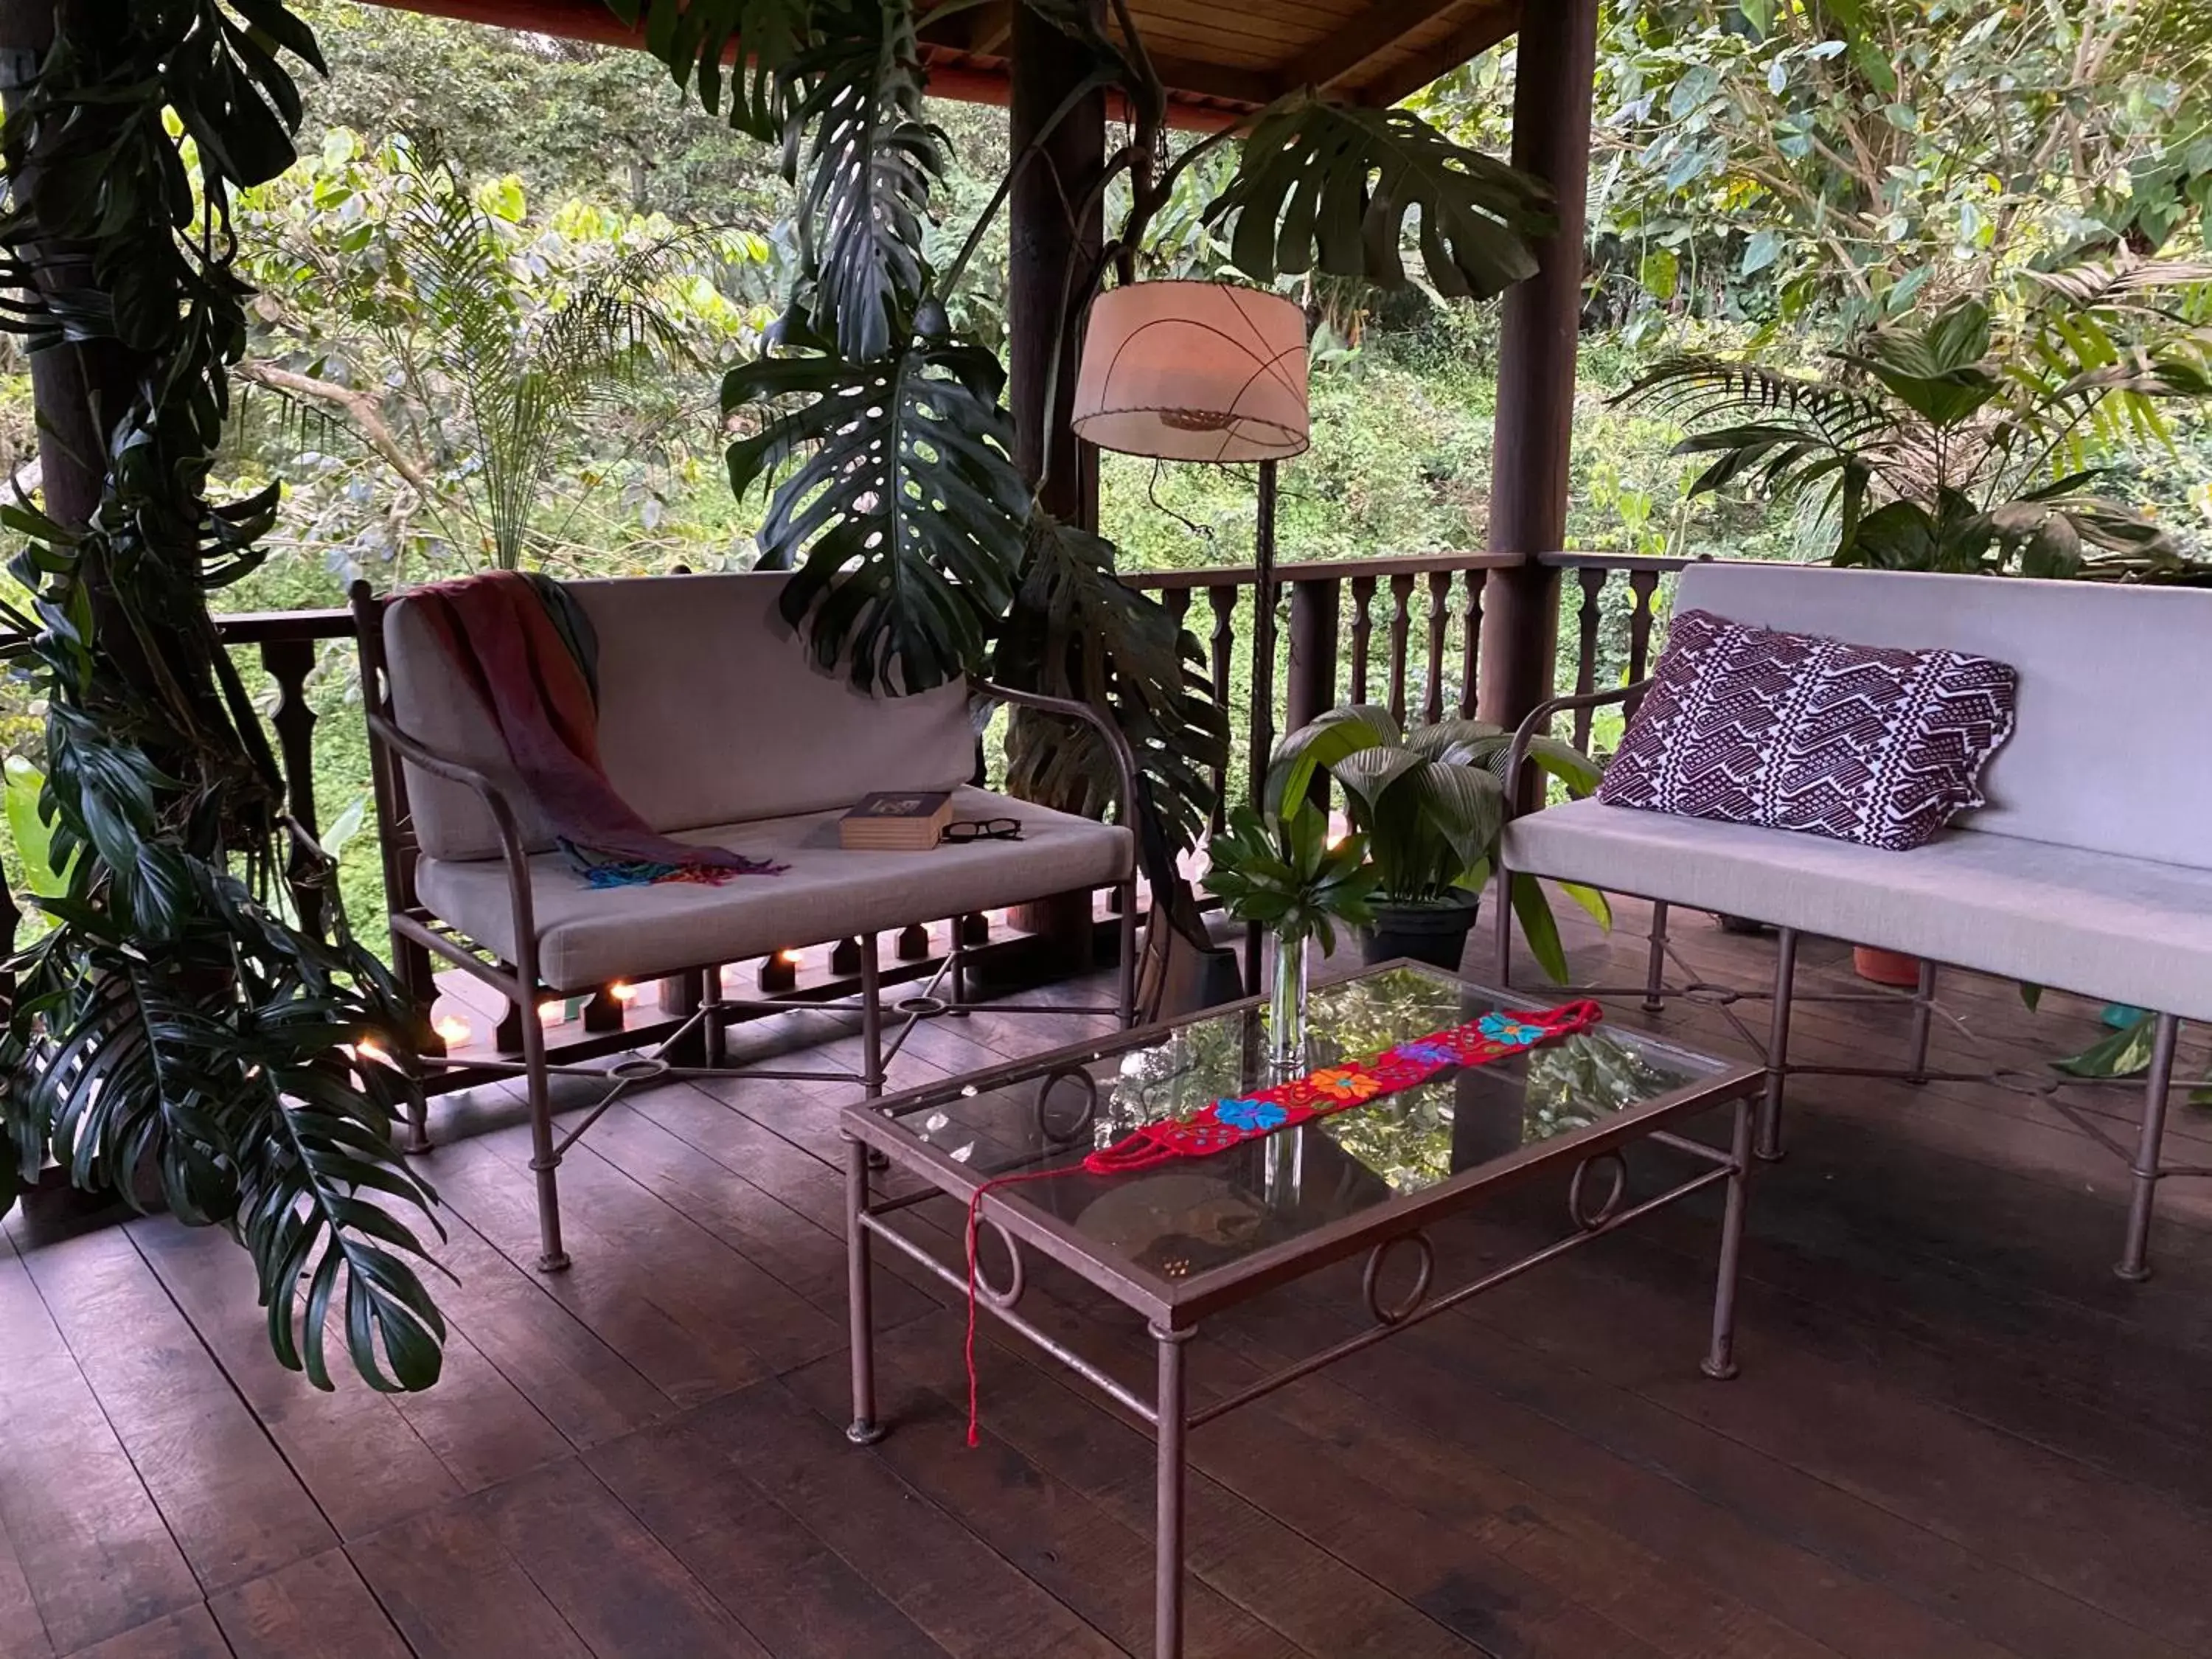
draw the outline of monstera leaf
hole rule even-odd
[[[973,344],[915,337],[899,352],[869,362],[850,362],[794,319],[785,342],[805,354],[766,357],[730,370],[722,386],[725,416],[766,417],[759,429],[728,448],[731,483],[738,497],[796,461],[777,484],[758,538],[763,568],[795,570],[781,599],[785,618],[803,629],[824,668],[848,666],[856,686],[896,693],[924,690],[975,667],[1014,592],[1030,491],[1011,459],[1012,421],[999,401],[1005,375],[990,352]]]
[[[732,127],[763,143],[781,142],[793,111],[797,84],[788,71],[810,40],[813,0],[608,0],[609,9],[625,24],[635,27],[642,21],[646,50],[667,66],[679,89],[696,84],[700,102],[709,113],[720,114],[724,59],[734,49],[738,60],[730,78],[727,119]]]
[[[923,80],[911,9],[903,0],[850,0],[822,16],[822,41],[793,61],[791,72],[808,85],[786,131],[784,171],[798,184],[803,138],[807,175],[798,205],[803,258],[816,313],[833,325],[839,349],[849,359],[869,359],[885,355],[923,293],[927,276],[921,252],[932,182],[942,177],[947,145],[942,131],[922,118]]]
[[[1265,111],[1244,143],[1235,179],[1206,212],[1209,223],[1237,215],[1230,246],[1236,266],[1257,282],[1315,270],[1397,289],[1407,281],[1401,251],[1410,216],[1419,212],[1417,239],[1429,283],[1445,297],[1490,296],[1535,271],[1535,259],[1525,239],[1549,227],[1549,198],[1540,183],[1502,163],[1453,143],[1407,111],[1350,107],[1303,92]]]
[[[994,657],[993,678],[1052,696],[1084,701],[1109,717],[1127,739],[1175,845],[1188,849],[1202,836],[1214,803],[1212,770],[1227,763],[1227,718],[1203,672],[1200,645],[1155,597],[1121,583],[1114,572],[1114,547],[1104,539],[1037,512],[1030,519],[1021,584]],[[1041,711],[1017,709],[1006,738],[1007,781],[1011,793],[1065,811],[1098,817],[1114,799],[1115,769],[1091,727]]]

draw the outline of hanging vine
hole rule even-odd
[[[398,1158],[392,1133],[416,1087],[386,1056],[404,1051],[415,1016],[397,982],[347,931],[330,861],[285,812],[281,778],[258,716],[214,627],[208,595],[256,568],[277,507],[276,487],[235,501],[210,499],[209,466],[229,406],[229,375],[246,343],[248,288],[234,271],[231,195],[289,167],[302,108],[288,60],[323,70],[313,33],[277,0],[62,0],[53,42],[7,119],[0,286],[13,292],[6,314],[98,451],[55,423],[45,434],[50,508],[59,469],[98,472],[97,503],[77,523],[16,501],[0,517],[23,543],[9,567],[30,605],[0,607],[0,651],[46,705],[46,817],[61,894],[36,900],[52,926],[10,957],[17,988],[0,1051],[7,1086],[0,1212],[51,1158],[75,1182],[232,1231],[252,1255],[276,1355],[330,1387],[324,1334],[338,1304],[351,1363],[380,1389],[426,1388],[439,1375],[445,1325],[415,1266],[427,1255],[410,1214],[428,1217],[435,1197]],[[323,871],[327,935],[303,929],[279,875],[289,854]]]

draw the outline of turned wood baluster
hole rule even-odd
[[[1156,595],[1179,628],[1186,625],[1190,603],[1190,590],[1186,587],[1171,587],[1159,590]]]
[[[1586,567],[1578,573],[1583,598],[1579,611],[1579,659],[1577,670],[1576,691],[1578,696],[1588,695],[1595,688],[1601,616],[1600,597],[1610,576],[1610,571],[1601,567]],[[1573,742],[1577,748],[1587,750],[1592,725],[1593,710],[1585,707],[1575,712]]]
[[[314,790],[313,731],[318,718],[307,696],[306,684],[316,664],[319,646],[313,639],[264,640],[260,648],[261,664],[277,685],[280,697],[270,720],[277,738],[284,780],[287,811],[310,838],[319,834]],[[295,842],[289,850],[285,876],[302,930],[312,937],[322,937],[325,902],[323,872],[307,849]]]
[[[1423,721],[1432,724],[1443,719],[1443,665],[1449,617],[1448,604],[1451,577],[1449,572],[1431,573],[1426,580],[1430,596],[1428,642]]]
[[[1654,623],[1653,603],[1660,574],[1651,570],[1638,570],[1630,573],[1630,586],[1633,602],[1630,626],[1630,653],[1628,678],[1631,683],[1640,682],[1647,673],[1650,637]],[[1630,697],[1624,706],[1626,717],[1632,718],[1642,700],[1641,692]]]
[[[1411,621],[1410,601],[1415,578],[1408,573],[1394,574],[1389,581],[1394,608],[1389,624],[1389,706],[1395,719],[1402,724],[1406,716],[1406,678]]]
[[[1340,618],[1340,582],[1334,578],[1289,583],[1291,592],[1285,731],[1294,731],[1320,716],[1334,704]],[[1328,786],[1326,775],[1316,770],[1310,790],[1311,796],[1326,811],[1328,803]]]
[[[1354,611],[1352,631],[1352,659],[1350,700],[1356,704],[1367,702],[1372,629],[1370,609],[1377,580],[1370,575],[1353,577],[1350,584]]]
[[[1487,570],[1479,569],[1464,572],[1465,608],[1462,678],[1459,712],[1461,718],[1474,719],[1477,705],[1480,640],[1481,629],[1483,599],[1488,576]]]
[[[1217,696],[1224,709],[1233,708],[1231,678],[1235,627],[1234,613],[1240,591],[1234,586],[1219,586],[1208,588],[1207,598],[1215,619],[1211,644],[1212,677]],[[1224,823],[1227,769],[1216,767],[1213,775],[1215,802],[1211,828],[1218,832]]]

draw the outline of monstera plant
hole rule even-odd
[[[1002,369],[993,352],[951,328],[947,305],[1017,174],[1093,91],[1117,91],[1130,115],[1127,141],[1106,157],[1105,179],[1125,191],[1128,209],[1071,295],[1068,319],[1109,274],[1129,281],[1152,218],[1200,158],[1238,143],[1238,166],[1205,214],[1224,230],[1237,269],[1257,283],[1313,272],[1402,287],[1410,258],[1443,295],[1491,295],[1534,269],[1524,236],[1545,223],[1544,192],[1523,174],[1452,142],[1407,111],[1352,108],[1303,88],[1174,155],[1165,141],[1167,91],[1124,4],[1105,26],[1081,0],[1021,0],[1088,52],[1091,65],[1009,175],[952,261],[940,272],[923,255],[948,141],[928,120],[913,0],[608,0],[703,106],[757,139],[779,143],[796,197],[797,283],[772,350],[726,373],[723,405],[742,433],[728,453],[732,488],[769,496],[758,540],[763,566],[793,570],[783,608],[821,660],[867,686],[915,691],[981,667],[1030,689],[1085,697],[1118,720],[1148,774],[1149,794],[1186,846],[1211,815],[1210,776],[1226,752],[1226,722],[1198,647],[1157,600],[1117,581],[1111,544],[1041,513],[1031,483],[1015,468]],[[1025,793],[1080,810],[1101,798],[1097,751],[1065,722],[1024,714],[1008,738],[1013,785]],[[726,71],[732,41],[740,43],[745,67]]]
[[[2162,434],[2161,403],[2212,393],[2212,331],[2201,325],[2202,295],[2212,292],[2212,267],[2124,258],[2033,276],[2002,334],[1990,307],[1977,297],[1957,300],[1931,316],[1876,329],[1817,380],[1746,362],[1692,356],[1663,361],[1622,396],[1663,410],[1691,428],[1676,453],[1713,458],[1691,490],[1693,495],[1740,481],[1756,483],[1773,501],[1810,508],[1838,566],[2054,577],[2204,579],[2157,522],[2107,492],[2112,470],[2094,461],[2101,441],[2126,429]]]
[[[19,547],[9,568],[31,608],[0,607],[0,653],[44,705],[46,759],[33,833],[15,836],[33,869],[29,897],[52,925],[9,957],[14,996],[0,1049],[0,1212],[52,1163],[73,1181],[234,1232],[252,1255],[276,1355],[329,1387],[325,1331],[339,1326],[355,1367],[377,1388],[424,1388],[439,1375],[445,1326],[416,1267],[425,1254],[416,1217],[434,1200],[395,1152],[392,1129],[414,1085],[382,1056],[404,1047],[415,1015],[383,966],[348,933],[327,860],[286,813],[282,780],[258,714],[210,621],[208,594],[255,568],[276,514],[276,489],[228,501],[210,496],[210,473],[252,293],[235,275],[232,196],[288,167],[301,104],[284,59],[322,68],[313,35],[278,0],[173,0],[167,4],[64,4],[33,84],[11,100],[3,132],[8,195],[0,225],[5,321],[88,398],[73,407],[84,429],[47,432],[46,511],[17,500],[0,510]],[[284,895],[285,867],[324,886],[321,925],[307,927]]]

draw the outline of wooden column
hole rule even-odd
[[[1061,520],[1094,530],[1097,521],[1097,452],[1076,440],[1070,420],[1079,359],[1079,320],[1087,295],[1083,290],[1103,239],[1103,201],[1091,188],[1104,167],[1105,113],[1103,90],[1088,95],[1054,128],[1037,155],[1024,167],[1021,158],[1091,67],[1084,48],[1025,4],[1012,8],[1009,114],[1009,163],[1019,168],[1009,195],[1008,336],[1010,402],[1016,430],[1016,461],[1029,479],[1043,481],[1040,505]],[[1086,969],[1091,957],[1091,898],[1086,891],[1018,908],[1012,920],[1046,941],[1041,966],[1051,971]]]
[[[106,425],[127,409],[136,386],[130,364],[112,344],[58,344],[30,355],[44,511],[67,530],[87,526],[100,498],[105,477],[102,465],[107,453]],[[55,0],[0,0],[0,94],[10,113],[30,88],[53,41],[58,9]],[[88,266],[80,284],[89,288],[94,280]]]
[[[1047,480],[1042,504],[1058,518],[1094,530],[1097,523],[1097,453],[1074,438],[1070,422],[1079,355],[1079,321],[1087,295],[1079,290],[1097,257],[1103,235],[1103,193],[1079,215],[1104,165],[1104,93],[1089,94],[1054,130],[1038,155],[1019,171],[1009,196],[1008,306],[1010,399],[1016,428],[1018,464],[1029,478]],[[1025,4],[1013,8],[1008,153],[1014,166],[1091,67],[1083,48]],[[1054,374],[1055,339],[1059,345],[1057,382]]]
[[[1529,554],[1560,550],[1565,534],[1582,283],[1598,0],[1555,0],[1525,8],[1518,42],[1512,160],[1516,167],[1548,182],[1556,196],[1556,233],[1539,246],[1539,272],[1506,292],[1503,302],[1489,544],[1491,550]],[[1557,640],[1556,574],[1532,566],[1492,573],[1484,604],[1480,703],[1483,718],[1511,726],[1551,692]]]

